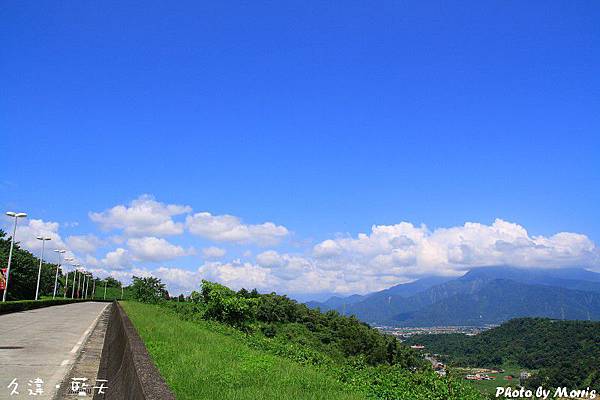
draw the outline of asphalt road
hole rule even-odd
[[[55,306],[4,315],[0,315],[0,399],[50,399],[74,362],[97,320],[108,303],[92,302]],[[40,386],[36,384],[36,378],[41,378],[43,394],[31,395],[29,389],[34,393]],[[11,384],[16,379],[18,395],[11,395],[15,386]],[[88,377],[93,382],[96,377]]]

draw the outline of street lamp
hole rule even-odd
[[[103,299],[106,300],[106,295],[107,283],[107,279],[105,279],[104,291],[104,295]]]
[[[79,271],[79,276],[77,286],[77,298],[81,298],[81,293],[80,289],[81,285],[81,277],[83,273],[83,271]]]
[[[6,275],[2,301],[5,302],[6,300],[6,296],[8,288],[9,279],[12,257],[14,242],[16,231],[18,218],[22,218],[27,217],[26,213],[5,212],[7,216],[14,218],[14,223],[13,234],[11,238],[11,243],[10,247],[9,254],[7,269],[7,273]]]
[[[48,237],[46,237],[38,236],[37,239],[42,241],[42,247],[40,261],[39,266],[37,283],[35,300],[38,300],[39,291],[39,287],[41,274],[41,269],[43,261],[44,251],[45,245],[45,241],[48,241],[52,239]]]
[[[73,286],[72,289],[72,299],[74,299],[75,291],[75,282],[77,278],[77,268],[81,265],[79,264],[72,264],[72,265],[74,268]]]
[[[57,265],[55,277],[55,281],[53,295],[53,299],[55,298],[56,294],[57,284],[58,272],[61,265],[61,255],[65,253],[66,251],[67,250],[63,250],[55,249],[54,252],[55,252],[59,255],[58,256],[59,261]]]
[[[67,271],[65,278],[64,299],[65,298],[66,298],[68,290],[68,278],[69,272]],[[69,262],[73,261],[74,259],[70,257],[67,258],[66,257],[64,261]]]
[[[85,292],[84,297],[86,300],[88,296],[89,282],[91,277],[91,273],[87,272],[86,273],[86,277]]]
[[[95,287],[96,279],[92,279],[93,284],[92,295],[92,299],[96,298],[95,297]]]

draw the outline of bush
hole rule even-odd
[[[51,306],[67,304],[79,302],[89,301],[91,300],[67,299],[50,299],[46,300],[29,300],[9,301],[0,303],[0,314],[6,314]],[[93,301],[99,301],[98,299]]]
[[[276,337],[274,336],[277,334],[277,330],[275,326],[270,324],[262,327],[261,330],[264,336],[268,338]]]
[[[150,277],[141,278],[133,276],[133,283],[130,288],[133,298],[141,302],[155,304],[161,301],[169,298],[168,292],[166,291],[165,286],[158,278]]]
[[[254,321],[256,312],[257,299],[238,296],[236,292],[222,285],[204,280],[202,282],[201,298],[206,307],[204,315],[206,319],[212,319],[217,321],[226,323],[244,330],[248,329],[250,323]]]

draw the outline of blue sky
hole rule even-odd
[[[0,126],[4,172],[0,181],[0,206],[30,213],[30,231],[47,229],[67,246],[70,236],[93,235],[96,245],[74,255],[100,273],[161,272],[173,290],[183,290],[200,275],[234,285],[255,285],[294,293],[365,292],[430,273],[451,274],[482,262],[510,262],[526,266],[583,264],[598,269],[600,181],[600,28],[599,2],[488,1],[459,3],[437,2],[326,2],[176,2],[118,2],[112,3],[31,1],[6,4],[0,12],[0,77]],[[121,205],[135,214],[135,203],[149,211],[136,234],[127,233],[107,220],[113,207]],[[204,211],[213,216],[235,216],[225,235],[208,232],[197,224],[223,223],[223,219],[196,218],[186,225],[186,219]],[[166,259],[140,251],[141,240],[152,248],[179,246],[176,257]],[[129,265],[102,264],[107,254],[120,249],[129,254]],[[383,245],[372,225],[397,227]],[[339,251],[319,258],[319,245],[331,239]],[[176,227],[168,234],[147,222],[172,220]],[[366,254],[360,247],[360,232],[378,244]],[[421,259],[432,241],[445,256]],[[224,256],[207,258],[201,250],[212,246],[225,250]],[[531,255],[522,246],[541,246],[542,236],[548,253]],[[436,229],[458,227],[457,240],[436,233]],[[464,223],[477,222],[490,231],[491,241],[480,241],[486,234]],[[160,207],[180,206],[187,211],[172,216]],[[288,232],[264,242],[279,226]],[[395,255],[383,268],[378,257]],[[410,238],[411,244],[396,245],[400,236]],[[413,224],[415,231],[397,225],[404,221]],[[581,235],[554,238],[560,231]],[[426,224],[425,236],[418,240],[421,224]],[[500,243],[513,243],[510,255]],[[103,213],[103,218],[93,220],[90,213]],[[505,221],[528,230],[523,233]]]

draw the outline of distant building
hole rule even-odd
[[[525,386],[525,382],[531,375],[529,372],[525,371],[521,371],[520,374],[519,379],[519,383],[521,386]]]
[[[410,345],[411,349],[415,349],[420,350],[425,348],[425,346],[423,345],[411,345],[411,347]]]

